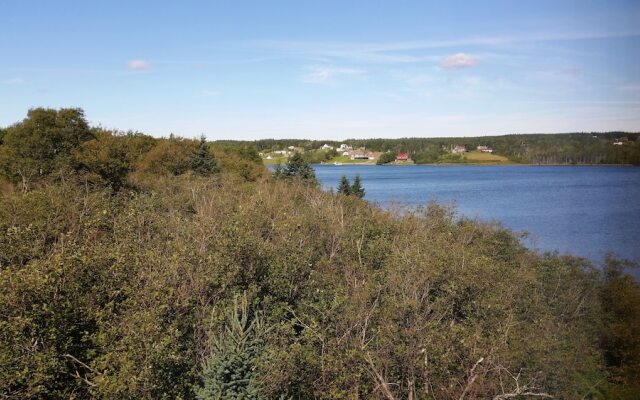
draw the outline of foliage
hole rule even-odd
[[[254,156],[241,150],[239,151],[227,149],[223,150],[215,150],[215,156],[223,170],[241,176],[244,180],[254,182],[267,175],[266,170],[261,160],[256,161]]]
[[[108,185],[114,190],[118,190],[125,185],[127,176],[133,167],[132,153],[129,148],[128,138],[125,136],[116,136],[109,132],[99,131],[95,135],[95,139],[84,142],[74,153],[77,168],[87,171],[90,174],[86,177],[93,182]]]
[[[314,149],[306,152],[302,155],[305,161],[311,164],[317,164],[325,162],[330,160],[337,156],[338,156],[338,152],[334,149]]]
[[[337,193],[344,195],[352,195],[359,198],[363,198],[365,194],[365,191],[361,183],[361,179],[359,175],[356,175],[354,179],[353,184],[350,183],[347,177],[343,175],[341,178],[338,188]]]
[[[376,162],[377,165],[382,165],[387,164],[391,162],[394,162],[396,158],[396,153],[394,152],[389,151],[384,153],[380,156]]]
[[[196,174],[202,176],[209,176],[214,174],[220,172],[220,168],[214,156],[209,152],[205,137],[202,135],[197,150],[191,155],[190,162],[190,169]]]
[[[197,391],[197,397],[202,400],[217,399],[255,399],[264,398],[260,394],[260,378],[256,367],[263,346],[264,326],[259,315],[249,318],[249,311],[246,295],[240,298],[235,297],[233,304],[227,312],[224,330],[222,334],[211,337],[211,352],[204,363],[203,372],[204,387]]]
[[[304,159],[300,153],[296,153],[290,157],[284,168],[277,168],[274,175],[278,178],[294,178],[303,182],[314,185],[317,183],[314,170]]]
[[[356,175],[352,186],[351,189],[351,194],[359,198],[363,198],[365,194],[365,191],[363,187],[362,187],[360,175]]]
[[[62,109],[58,110],[41,108],[36,108],[28,111],[27,117],[22,121],[8,128],[3,138],[3,142],[0,151],[0,173],[14,182],[21,182],[25,189],[32,180],[45,177],[53,173],[70,168],[72,162],[70,153],[84,142],[94,138],[81,109]]]
[[[178,138],[169,138],[158,142],[142,159],[136,169],[146,173],[161,175],[180,175],[188,171],[191,165],[190,163],[192,154],[196,151],[198,145],[195,141]]]
[[[252,182],[228,166],[240,160],[262,172],[261,166],[230,148],[214,149],[223,169],[214,179],[190,173],[189,160],[198,147],[196,140],[166,139],[94,130],[93,136],[72,147],[62,159],[72,171],[62,179],[41,178],[37,185],[3,184],[0,196],[0,396],[10,398],[82,399],[87,398],[188,399],[215,393],[225,379],[224,365],[233,365],[228,374],[244,375],[249,390],[262,398],[339,399],[421,399],[524,398],[527,393],[558,398],[637,398],[639,284],[623,273],[626,263],[610,258],[603,273],[583,259],[555,254],[539,254],[524,248],[518,236],[500,226],[459,218],[453,210],[433,204],[400,213],[388,212],[361,200],[320,190],[302,179],[310,169],[299,156],[279,174],[292,179],[259,178]],[[238,293],[246,293],[247,305],[234,303]]]
[[[341,178],[337,191],[339,193],[345,195],[350,195],[351,193],[351,186],[349,181],[347,177],[343,175]]]
[[[601,345],[604,351],[604,356],[612,375],[612,379],[619,383],[629,391],[633,390],[636,396],[640,395],[640,336],[637,332],[637,328],[640,324],[640,284],[629,275],[625,275],[625,271],[637,266],[610,256],[606,260],[604,271],[604,280],[601,290],[603,313],[603,330],[601,338]]]

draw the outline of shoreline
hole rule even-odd
[[[310,165],[317,166],[333,166],[337,167],[357,165],[358,166],[377,166],[381,167],[398,166],[404,167],[425,166],[442,166],[446,167],[453,166],[485,166],[489,167],[496,166],[508,166],[529,167],[533,166],[540,167],[634,167],[638,168],[640,166],[631,164],[535,164],[513,163],[505,163],[501,164],[497,163],[492,164],[490,163],[442,163],[420,164],[384,164],[380,165],[372,163],[345,163],[340,165],[336,165],[331,163],[317,163]],[[267,165],[276,165],[274,164],[264,164]]]

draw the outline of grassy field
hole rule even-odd
[[[269,159],[263,158],[263,162],[265,165],[269,165],[274,164],[274,165],[279,164],[286,164],[288,160],[288,157],[284,156],[280,157],[274,157],[271,159]]]
[[[477,151],[471,151],[462,155],[462,163],[489,164],[515,164],[504,156],[497,155],[490,153],[485,153]]]

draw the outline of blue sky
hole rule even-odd
[[[204,133],[210,139],[305,138],[330,139],[421,136],[476,136],[494,134],[579,131],[640,130],[640,1],[547,1],[253,1],[53,1],[7,0],[0,2],[0,127],[23,119],[29,107],[82,107],[91,123],[121,130],[138,130],[158,137],[172,133],[192,138]]]

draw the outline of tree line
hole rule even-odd
[[[253,141],[235,142],[236,144],[255,145],[259,151],[269,151],[278,150],[291,146],[309,150],[317,149],[324,144],[335,146],[344,143],[357,148],[363,147],[369,150],[387,153],[388,161],[393,161],[392,157],[399,152],[406,152],[417,164],[427,164],[436,163],[449,153],[454,145],[464,145],[470,150],[475,150],[477,146],[488,146],[493,148],[495,153],[506,157],[513,162],[519,163],[548,165],[552,164],[573,165],[625,164],[630,165],[640,165],[640,132],[586,132],[584,133],[548,134],[516,134],[497,136],[445,138],[358,139],[348,139],[342,142],[330,141],[316,141],[291,139],[281,140],[269,139]],[[324,161],[316,156],[313,162]],[[622,145],[613,145],[619,140]],[[234,142],[224,141],[228,144]]]
[[[0,396],[12,399],[148,398],[153,399],[391,399],[637,398],[640,391],[640,286],[627,272],[634,264],[610,256],[600,269],[584,259],[552,253],[539,254],[526,249],[517,235],[499,225],[459,218],[454,210],[434,204],[401,212],[386,211],[355,196],[319,190],[312,167],[299,155],[271,175],[244,144],[222,145],[173,137],[158,139],[137,133],[112,132],[88,126],[80,109],[34,109],[20,122],[2,131],[0,201]]]

